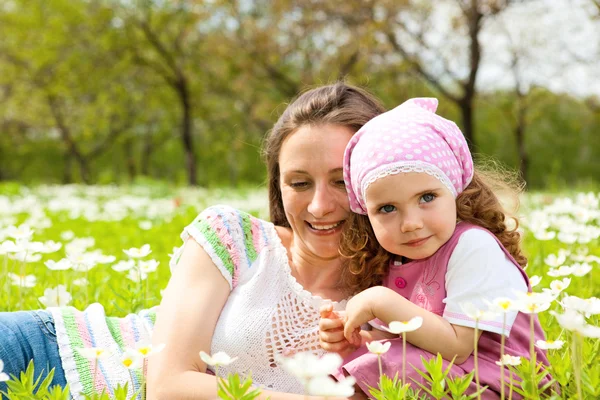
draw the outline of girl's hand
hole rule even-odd
[[[349,300],[346,307],[346,316],[344,326],[344,335],[347,340],[355,346],[361,346],[361,341],[360,326],[373,319],[377,318],[373,310],[377,296],[380,287],[372,287],[361,292]]]
[[[333,304],[326,304],[320,307],[319,336],[320,344],[323,349],[329,352],[335,352],[344,357],[357,349],[357,346],[354,345],[347,340],[344,335],[344,323],[342,317],[337,312],[333,311]]]
[[[399,337],[397,334],[393,334],[389,332],[373,328],[372,330],[362,330],[360,333],[362,340],[361,345],[365,345],[373,341],[387,340],[392,339],[396,339]]]

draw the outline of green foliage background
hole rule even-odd
[[[413,70],[407,61],[380,38],[388,22],[368,13],[367,2],[349,1],[345,3],[278,0],[249,2],[242,1],[72,0],[9,0],[0,6],[0,179],[29,183],[125,183],[144,177],[180,184],[188,182],[187,162],[182,127],[189,122],[191,150],[196,159],[197,184],[205,187],[263,183],[266,174],[258,153],[262,139],[288,102],[303,89],[341,79],[368,88],[390,109],[411,96],[437,96],[440,100],[439,113],[461,124],[460,109]],[[530,188],[549,188],[590,183],[600,173],[600,140],[595,133],[600,124],[600,108],[594,99],[580,99],[533,86],[524,94],[527,107],[525,147],[531,161],[526,176]],[[519,106],[513,89],[481,92],[475,98],[475,150],[518,170],[520,163],[514,131]],[[381,1],[380,10],[428,15],[433,11],[424,3]],[[466,21],[454,16],[455,37],[464,35]],[[482,51],[495,52],[485,42]],[[455,81],[456,93],[460,92],[460,81]]]

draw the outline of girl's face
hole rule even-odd
[[[372,183],[366,190],[366,203],[368,215],[378,241],[382,247],[391,253],[415,260],[427,258],[432,255],[444,244],[449,240],[454,231],[457,219],[455,198],[442,182],[426,173],[412,172],[386,176]]]
[[[285,139],[282,145],[279,158],[280,168],[280,181],[282,197],[285,213],[294,234],[294,245],[306,256],[322,259],[334,259],[339,257],[338,248],[343,224],[349,215],[349,204],[343,178],[343,162],[344,150],[355,131],[347,127],[334,125],[314,126],[307,126],[302,127]]]

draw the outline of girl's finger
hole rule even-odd
[[[360,327],[358,326],[354,326],[353,322],[349,319],[344,325],[344,335],[347,340],[352,343],[356,343],[354,337],[354,332],[358,329],[360,332]],[[359,343],[360,345],[360,340]]]
[[[340,330],[342,329],[344,325],[342,320],[340,319],[321,318],[319,321],[319,329],[322,330]]]
[[[330,343],[334,343],[341,342],[341,341],[348,342],[347,341],[342,330],[337,330],[339,331],[319,331],[319,337],[321,341]]]
[[[319,311],[320,313],[321,318],[328,318],[331,313],[332,313],[333,309],[333,304],[330,302],[329,302],[322,304]]]

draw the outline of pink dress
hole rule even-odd
[[[427,259],[413,261],[399,266],[395,265],[391,262],[388,275],[384,281],[384,286],[390,288],[421,307],[442,316],[445,306],[443,301],[446,296],[445,277],[448,263],[462,233],[470,229],[486,229],[470,224],[462,222],[457,225],[454,233],[448,242],[441,247],[436,253]],[[500,367],[494,363],[500,359],[500,335],[485,330],[480,337],[478,345],[478,367],[481,386],[487,385],[488,389],[482,395],[482,399],[498,399],[500,391]],[[348,374],[356,378],[358,384],[365,393],[369,393],[368,386],[377,387],[379,379],[379,371],[377,355],[371,353],[363,346],[348,356],[335,376],[339,379]],[[510,337],[505,340],[505,353],[529,359],[530,331],[530,315],[519,312],[510,331]],[[410,365],[423,369],[421,357],[430,360],[434,355],[426,351],[407,343],[406,358],[406,373],[408,382],[418,381],[425,384],[425,380]],[[388,377],[401,376],[402,366],[402,339],[391,339],[392,345],[389,351],[382,356],[383,371]],[[451,374],[460,376],[474,370],[474,358],[472,354],[464,363],[452,367]],[[501,243],[496,240],[509,259],[520,271],[530,291],[528,276]],[[534,341],[545,337],[536,315],[534,315]],[[536,361],[549,365],[544,351],[536,347]],[[472,393],[476,391],[475,378],[467,392]],[[542,385],[550,380],[548,375]],[[449,364],[444,360],[444,369]],[[505,376],[508,383],[508,368]],[[521,397],[513,393],[515,399]],[[419,388],[413,383],[414,389]]]

